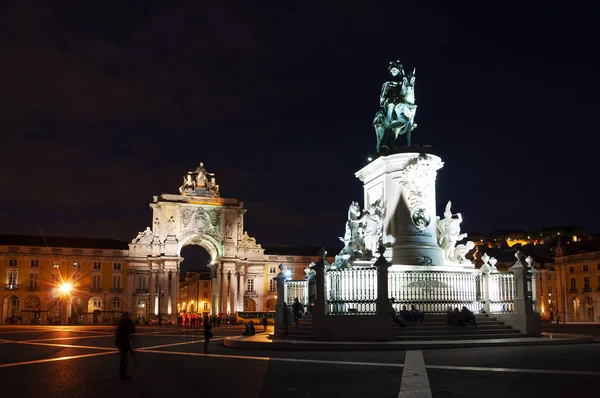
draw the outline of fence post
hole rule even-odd
[[[388,269],[392,264],[385,259],[384,254],[386,250],[384,246],[380,244],[378,251],[380,255],[374,264],[377,271],[377,287],[376,310],[376,316],[381,327],[377,328],[378,340],[392,340],[392,330],[391,303],[389,298],[388,273]]]
[[[388,276],[388,269],[391,263],[386,260],[383,254],[385,253],[385,248],[381,245],[378,251],[381,254],[374,264],[377,271],[377,287],[376,310],[377,315],[384,315],[389,318],[390,317],[391,305],[389,297]]]
[[[277,336],[284,336],[288,334],[289,312],[285,301],[286,297],[286,291],[285,282],[287,278],[284,272],[285,268],[282,263],[279,266],[279,274],[273,278],[277,284],[277,299],[275,317],[274,334]]]
[[[326,304],[325,270],[325,266],[329,265],[326,259],[326,255],[327,253],[323,247],[318,253],[320,258],[313,268],[315,272],[316,290],[316,296],[314,301],[313,316],[319,316],[326,315],[328,311]]]
[[[530,284],[528,284],[528,288],[531,299],[532,305],[532,310],[535,312],[539,312],[537,292],[537,276],[539,272],[534,266],[535,262],[531,256],[528,256],[525,260],[529,266],[527,267],[528,273],[528,280],[530,280]]]
[[[326,259],[327,253],[323,247],[319,252],[319,261],[312,267],[315,272],[314,278],[315,282],[315,296],[312,309],[313,331],[313,337],[317,340],[322,339],[327,333],[327,315],[328,309],[326,301],[327,297],[325,278],[325,270],[329,265]]]
[[[490,291],[489,287],[490,281],[490,269],[486,260],[483,264],[479,269],[481,281],[481,298],[483,302],[483,308],[486,314],[491,314],[490,295]]]
[[[510,268],[514,275],[514,284],[515,288],[514,301],[515,324],[520,331],[531,337],[536,337],[541,335],[541,326],[539,313],[534,312],[532,300],[528,291],[528,265],[522,252],[518,251],[515,255],[518,261]]]

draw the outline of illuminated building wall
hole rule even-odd
[[[125,311],[138,314],[134,292],[128,291],[127,256],[126,244],[116,241],[103,240],[105,248],[89,248],[94,240],[62,238],[60,245],[46,246],[35,237],[4,236],[0,244],[0,267],[4,294],[1,308],[0,323],[18,322],[20,316],[22,324],[37,323],[71,323],[75,324],[112,323]]]
[[[596,321],[600,321],[600,251],[591,252],[562,256],[557,256],[555,259],[554,268],[558,283],[558,303],[560,310],[561,321],[563,317],[568,321],[585,322]]]

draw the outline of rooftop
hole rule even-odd
[[[17,246],[29,246],[44,247],[67,248],[98,249],[129,250],[128,242],[126,242],[114,239],[96,238],[67,237],[49,236],[12,235],[0,234],[0,245]]]

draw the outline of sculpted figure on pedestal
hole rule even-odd
[[[144,244],[151,243],[152,237],[152,231],[149,226],[143,231],[138,233],[137,237],[133,239],[131,243],[137,243]]]
[[[475,248],[475,245],[473,241],[467,241],[466,244],[459,244],[454,248],[454,252],[452,260],[455,262],[460,263],[470,263],[470,260],[466,259],[466,254],[470,251]]]
[[[365,213],[359,219],[354,222],[359,224],[359,232],[362,236],[362,245],[366,251],[369,251],[372,257],[376,253],[383,236],[383,224],[384,208],[381,204],[381,199],[380,199],[370,205],[368,209],[365,209]]]
[[[444,214],[444,219],[437,218],[437,227],[438,243],[444,252],[444,260],[452,262],[454,258],[454,251],[456,243],[466,237],[466,233],[460,234],[460,225],[462,221],[461,213],[457,213],[455,218],[451,211],[451,202],[449,201],[446,206]]]
[[[377,112],[374,118],[373,125],[375,129],[377,138],[377,152],[380,153],[394,148],[395,141],[399,135],[407,135],[407,146],[411,146],[411,132],[417,126],[414,122],[414,118],[416,110],[414,90],[415,78],[415,69],[408,73],[405,73],[402,63],[397,60],[390,62],[388,69],[391,75],[390,80],[385,82],[382,86],[380,97],[380,108]]]
[[[183,179],[183,184],[184,185],[180,186],[179,191],[181,194],[185,191],[194,190],[196,186],[195,184],[195,180],[190,172],[188,175],[184,176]]]
[[[206,187],[207,185],[208,180],[208,176],[214,176],[214,173],[208,173],[204,167],[204,163],[200,162],[199,166],[197,168],[194,172],[195,175],[196,173],[196,186],[201,187]]]
[[[168,221],[168,235],[172,235],[171,236],[175,235],[176,231],[176,224],[175,220],[173,216],[172,215]]]
[[[356,241],[359,237],[358,230],[358,226],[356,222],[361,215],[360,207],[358,202],[353,201],[349,207],[348,211],[348,215],[344,237],[339,239],[346,244],[352,241]]]
[[[231,224],[228,220],[225,227],[225,237],[229,239],[233,238],[232,237],[232,231]]]
[[[218,183],[217,185],[215,177],[212,177],[208,183],[207,181],[207,189],[208,189],[214,194],[217,196],[220,196],[219,187]]]

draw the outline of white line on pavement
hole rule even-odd
[[[472,367],[474,366],[455,366],[433,365],[428,365],[426,369],[452,370],[467,371],[497,372],[512,373],[523,373],[546,374],[582,375],[600,376],[600,372],[594,371],[561,370],[530,369],[508,368]]]
[[[105,352],[79,355],[75,356],[68,356],[55,358],[51,358],[39,360],[35,360],[22,362],[2,364],[0,364],[0,368],[19,366],[26,365],[43,363],[60,361],[98,356],[105,355],[115,354],[117,351],[112,351],[110,352]]]
[[[178,355],[208,357],[230,359],[255,360],[260,361],[287,362],[306,363],[323,364],[344,365],[365,366],[388,367],[403,367],[403,364],[395,363],[382,363],[364,362],[344,361],[322,360],[318,360],[295,358],[268,357],[235,355],[217,354],[211,354],[165,351],[158,351],[147,349],[140,349],[139,352],[149,353]]]
[[[401,398],[431,398],[432,396],[423,355],[422,351],[418,350],[411,350],[406,352],[405,360],[400,389],[398,397]]]
[[[72,340],[85,339],[106,338],[111,337],[115,337],[111,335],[97,335],[99,336],[93,335],[95,336],[83,336],[69,337],[51,338],[41,339],[19,340],[14,340],[14,342],[20,341],[31,342],[37,342],[56,341]]]
[[[22,341],[14,341],[2,340],[2,342],[9,342],[13,344],[43,346],[69,348],[93,349],[102,350],[107,350],[116,351],[118,348],[101,347],[93,346],[86,346],[66,344],[58,344],[38,342],[33,342],[21,340]]]

